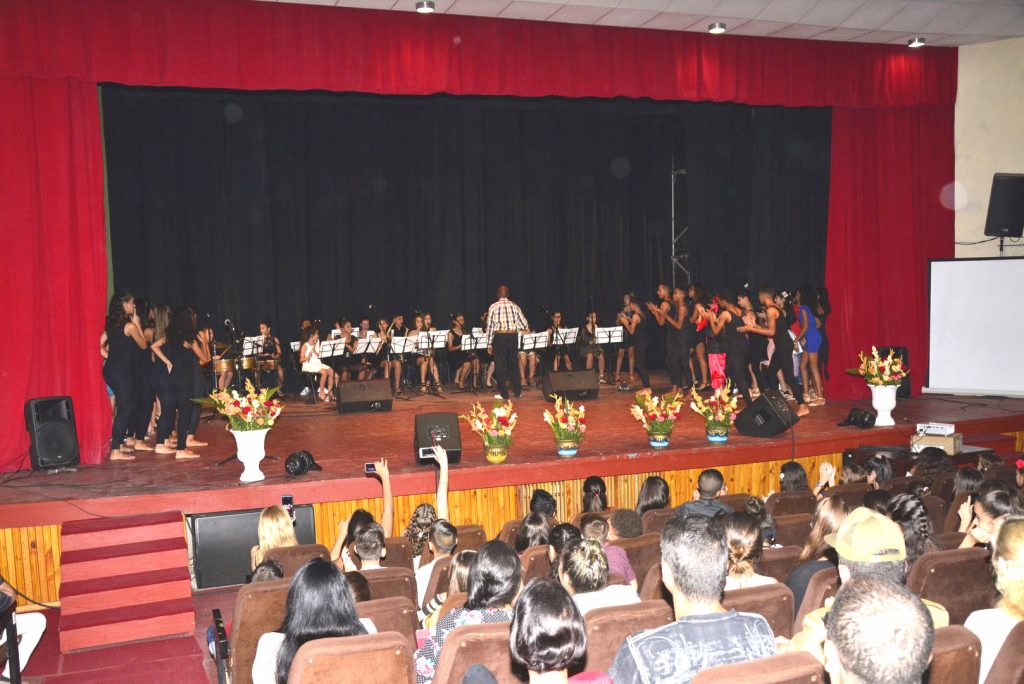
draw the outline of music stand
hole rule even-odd
[[[541,332],[539,333],[527,333],[521,334],[520,341],[520,351],[526,351],[528,352],[540,350],[548,347],[548,336],[547,332]]]
[[[622,326],[613,326],[609,327],[595,327],[595,343],[599,345],[618,343],[624,342],[624,330]]]

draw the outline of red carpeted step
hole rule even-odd
[[[172,635],[184,635],[194,632],[194,615],[192,602],[190,598],[170,600],[131,606],[123,606],[88,612],[66,615],[62,609],[60,628],[61,650],[65,652]]]
[[[76,551],[62,552],[61,559],[62,566],[92,561],[118,559],[120,563],[125,558],[168,550],[186,549],[186,545],[183,535],[181,538],[159,539],[151,541],[128,544],[116,544],[108,546],[100,546]]]
[[[71,552],[95,548],[99,546],[122,545],[151,541],[161,539],[182,538],[184,527],[183,522],[179,517],[171,520],[151,525],[121,527],[107,530],[85,532],[68,535],[62,532],[62,552]]]
[[[182,514],[177,511],[169,511],[142,515],[99,518],[71,521],[64,523],[61,531],[62,537],[65,536],[115,530],[128,528],[154,526],[170,522],[182,523]]]
[[[125,571],[123,557],[114,557],[65,565],[62,558],[61,577],[62,583],[94,579],[105,577],[113,577],[122,575]],[[140,555],[130,556],[131,568],[137,572],[144,572],[171,568],[182,567],[182,548],[172,548],[168,550],[153,551]]]
[[[87,579],[70,582],[62,582],[60,593],[62,601],[73,596],[101,591],[107,591],[180,580],[190,581],[188,569],[180,567],[150,571],[137,571],[130,574],[107,578]]]
[[[148,603],[177,598],[191,591],[190,576],[187,569],[176,567],[148,572],[138,572],[126,575],[73,582],[68,586],[62,585],[60,594],[62,610],[70,614],[88,611],[101,610],[112,606]]]

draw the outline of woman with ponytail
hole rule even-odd
[[[778,582],[774,578],[758,574],[757,566],[761,558],[763,546],[763,536],[761,522],[752,515],[745,512],[734,512],[723,517],[722,520],[726,535],[726,541],[729,553],[728,564],[728,573],[725,586],[726,591],[766,585]]]
[[[926,553],[938,550],[933,534],[933,526],[928,512],[920,498],[910,494],[897,494],[890,499],[887,508],[889,518],[900,525],[905,541],[907,570],[908,574],[913,564],[918,558]]]
[[[589,611],[599,608],[638,603],[639,599],[636,590],[628,584],[608,584],[609,573],[607,557],[600,541],[593,539],[583,539],[564,555],[559,572],[559,581],[572,596],[581,614],[586,615]]]

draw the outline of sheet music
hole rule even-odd
[[[258,336],[244,337],[243,342],[242,356],[253,356],[264,352],[264,339],[262,335],[256,335]]]
[[[548,336],[546,331],[539,333],[535,333],[521,334],[520,339],[520,350],[525,351],[532,351],[548,347]]]
[[[301,344],[299,341],[294,341],[290,342],[290,347],[293,352],[297,352],[300,350]]]
[[[357,340],[355,351],[354,354],[375,354],[381,349],[381,339],[376,337],[368,337]]]
[[[447,338],[449,330],[445,329],[446,330],[439,330],[431,331],[428,333],[430,340],[430,347],[437,349],[445,348],[447,345]]]
[[[338,356],[343,356],[347,351],[343,340],[338,339],[336,340],[325,340],[320,342],[320,358],[326,358]]]
[[[620,343],[624,341],[624,330],[622,326],[612,326],[610,327],[599,327],[595,328],[595,342],[599,344]]]
[[[574,344],[576,343],[579,330],[578,326],[577,328],[560,328],[552,331],[552,337],[551,341],[552,345],[558,346]]]
[[[393,354],[402,354],[416,351],[416,338],[404,337],[393,337],[390,344],[390,352]]]
[[[463,350],[469,351],[471,350],[486,349],[488,346],[487,336],[481,331],[479,335],[463,335],[461,339],[461,343]]]

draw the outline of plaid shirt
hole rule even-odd
[[[528,323],[520,307],[505,297],[497,301],[490,306],[487,313],[487,326],[486,331],[489,339],[497,331],[501,330],[508,331],[528,330]]]

